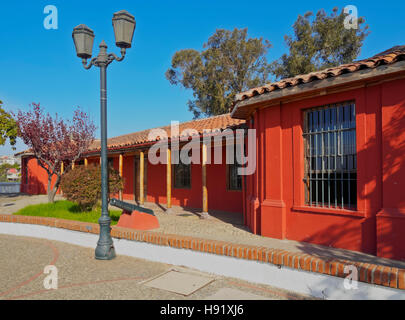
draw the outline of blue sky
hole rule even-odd
[[[97,67],[85,71],[76,55],[71,35],[74,26],[83,23],[93,29],[96,36],[92,53],[98,53],[98,44],[104,39],[109,47],[109,52],[120,53],[115,45],[111,19],[114,12],[124,9],[133,14],[137,22],[132,48],[128,50],[124,62],[113,62],[108,69],[108,136],[115,136],[145,129],[169,124],[171,120],[186,121],[192,119],[192,113],[188,111],[186,104],[192,93],[169,83],[163,74],[169,68],[172,56],[178,50],[186,48],[201,49],[204,42],[219,28],[233,29],[247,27],[250,37],[262,37],[269,40],[273,45],[268,54],[269,62],[278,58],[287,51],[283,36],[292,33],[292,26],[298,15],[324,8],[329,14],[334,6],[341,8],[347,5],[356,5],[359,15],[365,17],[371,32],[366,40],[359,58],[365,58],[396,45],[405,44],[405,1],[392,1],[387,5],[371,1],[241,1],[237,0],[173,1],[118,0],[110,1],[46,0],[20,0],[16,1],[2,1],[0,5],[0,97],[6,110],[26,110],[31,102],[40,102],[43,107],[52,114],[56,112],[64,117],[71,117],[75,106],[80,106],[91,115],[95,123],[99,125],[99,71]],[[43,12],[45,5],[55,5],[58,10],[58,30],[46,30],[43,26],[43,21],[46,16]],[[0,148],[0,155],[14,153],[8,145]],[[17,146],[17,151],[24,150],[25,146],[20,142]]]

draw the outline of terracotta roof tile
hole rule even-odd
[[[199,134],[203,134],[203,130],[222,130],[235,127],[245,123],[245,120],[235,119],[231,118],[229,113],[227,114],[190,121],[179,124],[179,130],[180,136],[184,129],[195,129]],[[109,149],[118,149],[124,147],[129,147],[152,142],[159,140],[160,139],[150,140],[148,138],[149,132],[153,129],[148,129],[141,131],[115,137],[109,138],[107,144]],[[100,140],[95,140],[89,149],[90,152],[94,152],[100,150]],[[171,134],[171,126],[165,126],[154,129],[163,129],[167,134],[169,138]]]
[[[381,65],[394,63],[400,61],[405,60],[405,46],[396,46],[373,57],[355,62],[306,74],[300,75],[290,78],[283,79],[277,82],[270,83],[263,86],[251,89],[236,95],[234,103],[234,107],[237,102],[248,99],[252,97],[277,90],[281,90],[285,88],[311,82],[317,80],[322,80],[326,78],[339,76],[346,73],[350,73],[369,68],[375,68]]]
[[[179,123],[179,130],[180,136],[184,129],[193,129],[197,131],[199,135],[203,133],[203,130],[224,130],[228,128],[233,128],[241,125],[245,123],[245,120],[231,118],[229,113],[227,114],[201,119],[189,121],[183,123]],[[109,149],[116,149],[128,147],[135,147],[138,145],[151,143],[160,139],[152,140],[148,139],[149,132],[153,129],[149,129],[115,137],[109,138],[107,144]],[[100,151],[100,139],[95,139],[87,151],[90,153]],[[169,138],[171,134],[171,126],[162,126],[154,129],[163,129],[167,134]],[[29,149],[18,153],[17,152],[16,156],[32,155],[32,151]]]

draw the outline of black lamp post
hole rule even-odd
[[[111,221],[108,210],[108,174],[107,151],[107,106],[106,83],[106,70],[108,65],[114,60],[121,61],[125,58],[126,49],[131,47],[133,35],[136,24],[134,17],[126,11],[122,10],[114,14],[112,19],[115,36],[116,44],[121,50],[121,57],[117,57],[114,53],[107,54],[107,46],[103,39],[99,46],[100,50],[98,56],[93,58],[87,65],[87,59],[91,58],[94,36],[93,30],[82,24],[74,28],[72,35],[76,49],[77,56],[82,59],[82,62],[85,69],[89,69],[94,65],[100,68],[100,90],[101,130],[101,169],[102,207],[101,216],[99,220],[100,228],[100,234],[95,253],[95,259],[108,260],[115,258],[115,251],[110,232],[110,225]]]

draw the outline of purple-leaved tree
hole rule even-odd
[[[94,140],[94,134],[96,127],[87,114],[78,107],[74,112],[73,120],[64,120],[59,118],[57,114],[53,118],[49,113],[45,113],[40,104],[32,103],[30,110],[26,112],[20,110],[16,116],[16,120],[18,128],[18,135],[30,149],[37,159],[40,166],[45,169],[48,175],[48,185],[47,187],[48,201],[53,203],[57,191],[61,181],[61,163],[68,165],[80,158]],[[55,175],[56,179],[52,186],[52,180]]]

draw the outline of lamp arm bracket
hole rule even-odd
[[[87,65],[87,59],[83,58],[82,61],[83,66],[86,70],[90,69],[94,64],[95,66],[95,63],[97,59],[97,57],[95,57],[91,59]]]
[[[109,65],[112,61],[116,60],[117,61],[121,61],[125,58],[126,50],[127,49],[123,48],[121,50],[121,57],[118,57],[116,54],[112,53],[108,54],[108,63]]]

